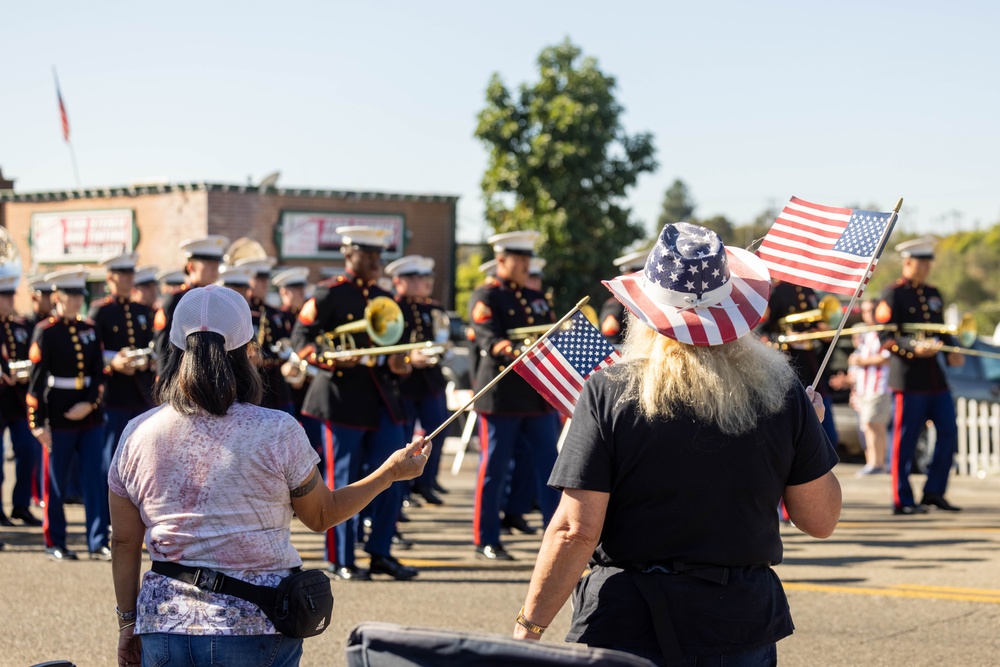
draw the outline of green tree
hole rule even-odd
[[[677,178],[665,193],[658,222],[658,230],[666,225],[682,221],[695,222],[692,217],[696,206],[692,200],[686,184]]]
[[[455,308],[463,320],[467,320],[469,315],[468,309],[471,295],[475,288],[485,280],[485,275],[479,272],[479,267],[483,261],[483,253],[471,253],[466,261],[456,266],[455,299]]]
[[[512,94],[495,73],[486,90],[486,107],[480,112],[475,136],[489,149],[489,164],[481,182],[489,225],[497,232],[531,229],[541,232],[539,254],[547,260],[546,276],[558,310],[563,311],[586,294],[596,297],[601,294],[598,279],[612,272],[611,261],[622,249],[646,235],[642,225],[630,219],[631,212],[624,202],[626,191],[635,184],[639,175],[657,168],[650,134],[626,135],[621,123],[622,108],[614,96],[615,80],[601,71],[595,59],[582,56],[582,50],[569,41],[544,49],[538,57],[539,80],[532,84],[522,84],[516,94]]]

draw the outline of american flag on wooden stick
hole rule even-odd
[[[873,270],[891,230],[886,227],[895,222],[893,212],[876,212],[823,206],[792,197],[778,216],[757,252],[769,269],[772,278],[824,291],[852,296],[862,281],[866,284],[872,275],[867,271],[870,262]]]
[[[551,404],[567,417],[571,417],[585,380],[595,372],[620,361],[619,355],[594,325],[590,323],[582,313],[577,312],[558,330],[554,332],[523,357],[513,368]]]

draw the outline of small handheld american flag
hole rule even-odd
[[[758,256],[765,262],[773,278],[811,288],[850,296],[855,294],[860,284],[867,284],[895,220],[894,212],[876,212],[823,206],[792,197],[783,209],[757,251]]]
[[[560,328],[522,357],[513,368],[552,405],[567,417],[571,417],[585,380],[595,372],[620,361],[620,356],[599,331],[582,313],[577,312]]]

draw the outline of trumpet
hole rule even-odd
[[[122,350],[122,354],[128,361],[130,366],[140,370],[144,370],[150,367],[157,358],[152,342],[149,346],[141,348],[126,348]]]
[[[23,384],[29,381],[33,366],[33,362],[29,360],[19,360],[17,361],[11,361],[8,365],[11,373],[11,377],[19,384]]]
[[[368,356],[373,358],[379,356],[397,354],[419,350],[432,355],[434,350],[439,350],[443,353],[443,347],[438,345],[431,341],[424,342],[390,345],[370,348],[330,350],[322,353],[321,358],[327,362]]]

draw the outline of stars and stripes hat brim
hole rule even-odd
[[[664,227],[642,270],[602,282],[616,298],[644,324],[679,342],[700,346],[720,345],[731,342],[751,332],[761,319],[767,306],[770,290],[770,274],[763,261],[752,253],[738,248],[726,248],[715,231],[681,221]]]

